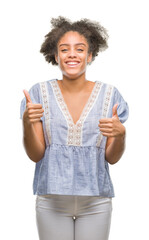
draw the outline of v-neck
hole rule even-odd
[[[94,103],[98,92],[97,87],[97,83],[98,83],[96,80],[94,86],[91,92],[85,105],[86,106],[84,106],[79,118],[75,124],[71,115],[67,105],[64,99],[63,95],[59,86],[58,81],[59,80],[55,79],[55,82],[56,94],[57,92],[56,97],[59,103],[60,103],[61,109],[67,120],[71,121],[71,122],[73,126],[77,126],[80,122],[81,124],[91,109]]]

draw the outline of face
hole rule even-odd
[[[90,53],[91,54],[88,53],[89,47],[87,41],[83,35],[81,35],[77,32],[69,31],[63,35],[58,43],[57,50],[57,54],[55,58],[64,76],[68,78],[73,79],[77,78],[83,74],[85,75],[86,68],[88,63],[90,62],[92,58],[92,54]]]

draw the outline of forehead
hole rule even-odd
[[[59,47],[61,44],[69,44],[67,45],[82,43],[88,46],[88,45],[87,41],[85,37],[79,33],[74,31],[68,31],[70,32],[66,32],[60,39],[58,43]]]

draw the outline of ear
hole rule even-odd
[[[92,53],[89,53],[87,60],[87,63],[90,63],[92,59]]]
[[[55,56],[55,60],[58,64],[58,57],[56,53]]]

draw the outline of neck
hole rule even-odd
[[[61,85],[64,91],[71,93],[76,93],[84,91],[84,90],[86,86],[88,81],[86,80],[85,75],[84,73],[83,75],[78,77],[79,78],[74,78],[72,79],[71,77],[71,79],[66,76],[63,75],[63,79],[59,82],[61,82]]]

